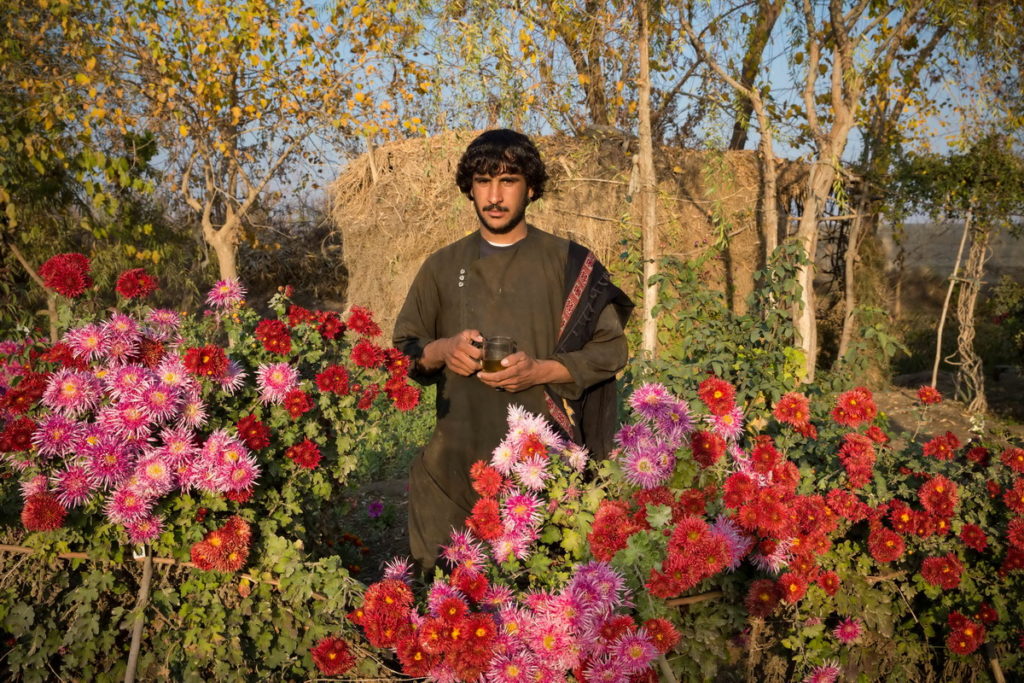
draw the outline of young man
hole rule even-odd
[[[469,475],[470,466],[479,459],[487,462],[506,432],[507,408],[513,404],[550,417],[570,438],[589,447],[599,458],[607,452],[615,425],[614,376],[626,363],[627,347],[622,329],[633,305],[610,281],[607,272],[587,249],[537,229],[526,222],[526,206],[543,195],[547,175],[536,147],[528,137],[508,129],[484,132],[469,145],[458,165],[455,182],[473,203],[480,222],[480,230],[430,255],[419,271],[396,322],[394,344],[414,360],[411,376],[422,383],[437,383],[437,426],[429,444],[411,465],[409,501],[409,527],[412,558],[428,573],[433,567],[440,545],[447,543],[452,527],[461,527],[476,500]],[[502,361],[503,370],[482,372],[480,342],[494,336],[513,337],[519,350]]]

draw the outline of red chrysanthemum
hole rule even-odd
[[[322,392],[330,392],[339,395],[345,395],[350,392],[349,377],[347,370],[341,365],[332,364],[316,375],[315,380],[318,389]]]
[[[193,545],[190,551],[192,561],[199,569],[229,572],[238,571],[244,564],[249,554],[250,530],[249,524],[237,515],[232,517],[219,529],[212,530],[205,535],[203,540]]]
[[[923,507],[932,514],[941,517],[951,517],[958,499],[956,484],[942,475],[936,475],[924,483],[919,490],[919,499]]]
[[[287,327],[294,328],[301,324],[316,324],[319,320],[317,314],[303,307],[293,304],[288,307],[287,314],[288,322]]]
[[[828,596],[834,596],[838,591],[841,585],[841,580],[838,574],[833,571],[826,571],[828,572],[823,572],[818,576],[816,581]]]
[[[460,565],[453,570],[450,577],[450,584],[457,589],[473,601],[479,602],[483,598],[490,586],[486,573],[470,570],[465,567]]]
[[[396,644],[396,652],[402,667],[402,671],[405,675],[413,677],[425,677],[436,666],[439,659],[437,655],[427,652],[420,644],[419,640],[414,634],[399,640]]]
[[[807,424],[810,418],[810,413],[809,400],[804,394],[797,392],[790,392],[783,395],[773,409],[773,415],[780,422],[789,424],[793,426],[801,426]]]
[[[366,308],[359,306],[353,306],[346,322],[347,327],[361,335],[368,337],[375,337],[381,335],[381,328],[373,321],[371,312]]]
[[[997,610],[992,605],[987,602],[983,602],[979,607],[976,616],[982,623],[989,624],[995,623],[999,621],[999,615]]]
[[[476,462],[471,466],[470,471],[473,489],[480,495],[484,497],[496,497],[504,484],[504,480],[499,471],[482,460]]]
[[[258,323],[254,332],[254,336],[259,340],[267,351],[278,354],[286,354],[290,352],[291,348],[291,338],[287,327],[279,320],[264,319]]]
[[[32,419],[25,417],[21,417],[8,422],[0,434],[0,453],[7,452],[16,452],[29,451],[32,446],[31,438],[36,428],[36,424]]]
[[[1024,550],[1024,517],[1017,517],[1009,521],[1007,529],[1007,542],[1013,547]]]
[[[959,585],[963,569],[962,565],[954,553],[948,553],[947,555],[938,557],[928,557],[922,563],[921,574],[925,581],[946,590],[954,589]]]
[[[255,450],[263,448],[269,445],[270,429],[261,422],[253,415],[247,415],[239,420],[236,425],[239,436],[248,448]]]
[[[142,337],[140,341],[138,350],[132,358],[132,362],[137,362],[150,369],[156,368],[164,358],[166,352],[166,348],[163,342],[152,339],[148,337]]]
[[[287,457],[300,467],[307,469],[315,469],[318,465],[321,459],[321,453],[319,448],[316,443],[309,439],[305,440],[288,448],[285,453]]]
[[[477,501],[472,510],[470,517],[466,520],[465,524],[475,535],[484,540],[494,540],[501,536],[504,530],[500,517],[498,502],[492,498],[482,498]]]
[[[901,557],[905,549],[904,539],[897,533],[879,525],[874,525],[869,533],[868,544],[869,553],[876,562],[883,563],[893,562]]]
[[[756,440],[756,444],[751,451],[750,458],[754,470],[762,474],[770,473],[781,460],[781,454],[775,447],[771,437],[766,435],[759,435]]]
[[[351,653],[348,644],[342,638],[330,636],[319,641],[310,651],[314,662],[321,673],[327,676],[341,676],[355,665],[355,659]]]
[[[629,536],[642,528],[629,514],[628,506],[624,501],[606,499],[601,501],[593,521],[588,539],[592,553],[598,560],[609,562],[619,550],[624,549],[627,545]]]
[[[923,449],[924,455],[942,460],[949,460],[953,458],[956,450],[960,447],[961,443],[955,435],[948,431],[943,435],[937,436],[924,444]]]
[[[780,592],[779,587],[772,579],[757,579],[751,584],[744,602],[745,607],[750,615],[756,617],[766,617],[773,611],[780,601]]]
[[[28,497],[21,512],[21,521],[26,529],[33,532],[53,530],[62,527],[67,511],[55,496],[44,492],[34,494]]]
[[[726,448],[726,443],[724,439],[716,433],[702,430],[695,431],[691,438],[691,448],[694,460],[703,467],[707,468],[716,462],[725,454]]]
[[[37,357],[40,361],[59,364],[64,367],[81,370],[87,369],[89,366],[85,360],[75,357],[71,348],[66,344],[62,342],[58,342],[42,353]]]
[[[1004,503],[1012,510],[1020,515],[1024,515],[1024,477],[1018,477],[1014,482],[1012,488],[1008,488],[1005,492],[1003,496]]]
[[[1001,454],[1000,459],[1003,464],[1019,474],[1024,474],[1024,448],[1006,448]]]
[[[889,437],[881,428],[876,425],[872,425],[865,431],[865,435],[872,441],[877,444],[884,444],[889,441]]]
[[[669,652],[680,639],[680,635],[672,623],[665,619],[661,618],[653,618],[644,622],[643,626],[647,634],[650,641],[661,654],[665,654]]]
[[[150,294],[158,288],[158,283],[156,279],[150,275],[142,268],[137,268],[124,271],[118,278],[114,289],[119,294],[127,299],[144,298]]]
[[[397,410],[404,412],[412,410],[418,405],[420,397],[420,391],[417,387],[404,383],[399,386],[394,388],[389,388],[387,391],[388,396]]]
[[[283,405],[292,418],[297,418],[312,409],[313,404],[309,396],[300,389],[296,388],[288,391],[283,400]]]
[[[698,396],[712,414],[720,416],[729,412],[735,407],[735,388],[729,383],[717,377],[712,376],[701,382],[698,388]]]
[[[992,480],[986,480],[986,490],[988,494],[989,498],[996,498],[1002,493],[1002,489],[996,481]]]
[[[939,404],[942,400],[942,395],[933,387],[925,385],[920,387],[917,391],[917,399],[924,405]]]
[[[398,349],[393,347],[384,350],[385,359],[384,363],[387,371],[393,376],[404,376],[408,374],[408,370],[410,366],[410,359]]]
[[[56,255],[47,260],[39,269],[39,275],[43,280],[46,287],[70,298],[74,298],[82,294],[84,290],[92,286],[93,282],[89,274],[90,270],[90,263],[87,257],[79,253],[65,253]]]
[[[960,655],[968,655],[974,652],[984,643],[985,637],[985,629],[982,625],[970,620],[964,619],[965,623],[956,628],[954,628],[947,638],[946,645],[949,650]]]
[[[370,384],[363,390],[357,403],[357,409],[365,411],[369,410],[372,406],[373,402],[380,393],[380,387],[376,384]]]
[[[757,485],[749,475],[741,472],[736,472],[727,477],[723,485],[723,502],[726,507],[733,508],[738,508],[751,498],[751,497],[758,489]]]
[[[988,462],[990,455],[990,451],[983,446],[973,446],[966,451],[964,455],[967,460],[973,463],[984,466]]]
[[[960,538],[966,546],[980,552],[985,550],[988,545],[988,540],[986,535],[979,525],[972,524],[964,524],[961,530]]]
[[[914,510],[905,502],[899,499],[894,499],[889,502],[888,517],[890,523],[895,531],[902,534],[914,533],[917,523],[916,516]]]
[[[345,325],[341,320],[339,315],[332,311],[317,311],[318,331],[324,339],[334,339],[346,329]]]
[[[835,407],[832,412],[833,420],[838,424],[850,427],[855,427],[863,423],[872,421],[877,413],[877,407],[869,390],[863,387],[857,387],[839,395]]]
[[[850,488],[860,488],[869,482],[873,473],[873,469],[876,458],[873,443],[868,437],[855,433],[849,433],[844,436],[844,443],[838,455],[847,475]]]
[[[351,351],[351,358],[353,363],[358,366],[368,368],[375,368],[379,367],[384,363],[385,357],[384,350],[374,344],[367,339],[363,339],[354,345]]]
[[[224,376],[228,367],[227,357],[222,348],[215,345],[207,345],[202,347],[191,347],[187,349],[183,361],[186,368],[190,373],[202,377],[220,378]]]

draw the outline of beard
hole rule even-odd
[[[515,211],[505,207],[494,205],[490,205],[480,208],[473,204],[479,220],[487,232],[497,235],[503,235],[510,232],[521,222],[525,215],[526,207],[525,203]],[[504,225],[497,227],[488,224],[485,212],[496,209],[501,210],[509,214],[507,222]]]

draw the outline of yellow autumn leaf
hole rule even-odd
[[[183,124],[181,126],[180,124],[178,131],[179,135],[183,137],[187,137],[189,133],[189,127]]]

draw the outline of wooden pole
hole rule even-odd
[[[937,377],[941,360],[942,335],[954,288],[958,279],[960,265],[967,238],[971,228],[973,213],[973,205],[970,205],[966,214],[963,232],[956,259],[950,279],[940,317],[936,339],[936,349],[930,386],[935,389],[937,382]]]
[[[145,624],[145,611],[149,601],[150,591],[153,569],[153,560],[149,547],[145,545],[142,559],[143,563],[143,574],[141,579],[138,599],[136,604],[130,651],[124,679],[125,683],[134,683],[139,654],[141,647],[142,632]]]

